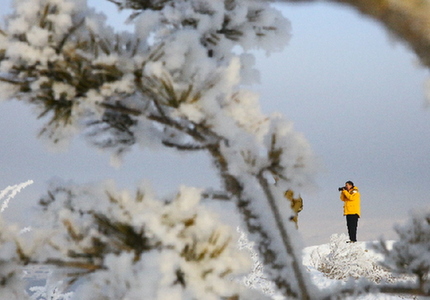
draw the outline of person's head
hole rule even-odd
[[[348,191],[354,187],[354,183],[352,181],[348,181],[345,183],[345,187],[346,187]]]

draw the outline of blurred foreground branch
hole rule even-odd
[[[424,65],[430,69],[430,3],[426,0],[328,0],[331,2],[346,5],[353,8],[361,13],[378,21],[391,33],[409,46],[416,54]],[[278,2],[302,3],[318,2],[314,0],[282,0]]]

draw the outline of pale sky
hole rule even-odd
[[[426,185],[430,178],[430,108],[425,108],[425,83],[428,78],[428,71],[420,67],[414,54],[387,34],[380,25],[344,7],[325,4],[280,5],[285,16],[291,21],[293,37],[283,52],[274,54],[269,57],[257,52],[257,67],[261,72],[261,85],[251,87],[261,93],[261,106],[266,113],[279,112],[294,122],[296,129],[305,135],[323,166],[316,178],[318,184],[313,192],[303,192],[304,209],[299,216],[299,229],[307,246],[329,242],[330,234],[347,232],[337,188],[350,179],[360,188],[362,202],[362,216],[359,222],[358,240],[371,240],[383,235],[389,239],[394,238],[393,225],[406,219],[409,210],[430,204]],[[26,216],[28,210],[46,190],[48,182],[55,177],[80,183],[90,183],[112,178],[118,182],[118,186],[133,189],[140,180],[149,179],[160,193],[175,190],[179,183],[194,186],[215,186],[219,184],[208,158],[202,154],[197,154],[175,156],[172,151],[150,152],[135,148],[126,158],[120,170],[109,166],[109,156],[86,145],[82,138],[76,139],[66,153],[52,153],[36,136],[44,121],[38,120],[30,108],[15,101],[0,103],[0,139],[2,143],[0,159],[0,189],[32,179],[36,181],[12,200],[7,211],[11,219]],[[3,8],[10,0],[0,0]],[[93,3],[108,3],[101,0],[92,0]]]

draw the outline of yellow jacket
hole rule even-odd
[[[357,214],[360,216],[360,194],[357,187],[354,186],[350,191],[344,190],[343,189],[340,195],[340,199],[344,202],[344,215]]]

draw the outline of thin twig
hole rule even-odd
[[[263,177],[263,169],[257,176],[259,182],[266,196],[268,202],[278,230],[281,237],[283,245],[288,255],[292,256],[292,264],[293,270],[299,286],[299,290],[302,294],[301,293],[300,299],[310,299],[310,297],[303,273],[303,271],[299,264],[301,261],[300,257],[297,256],[292,245],[292,242],[288,234],[283,221],[282,217],[279,212],[280,211],[277,205],[272,192],[269,187],[267,180]]]

